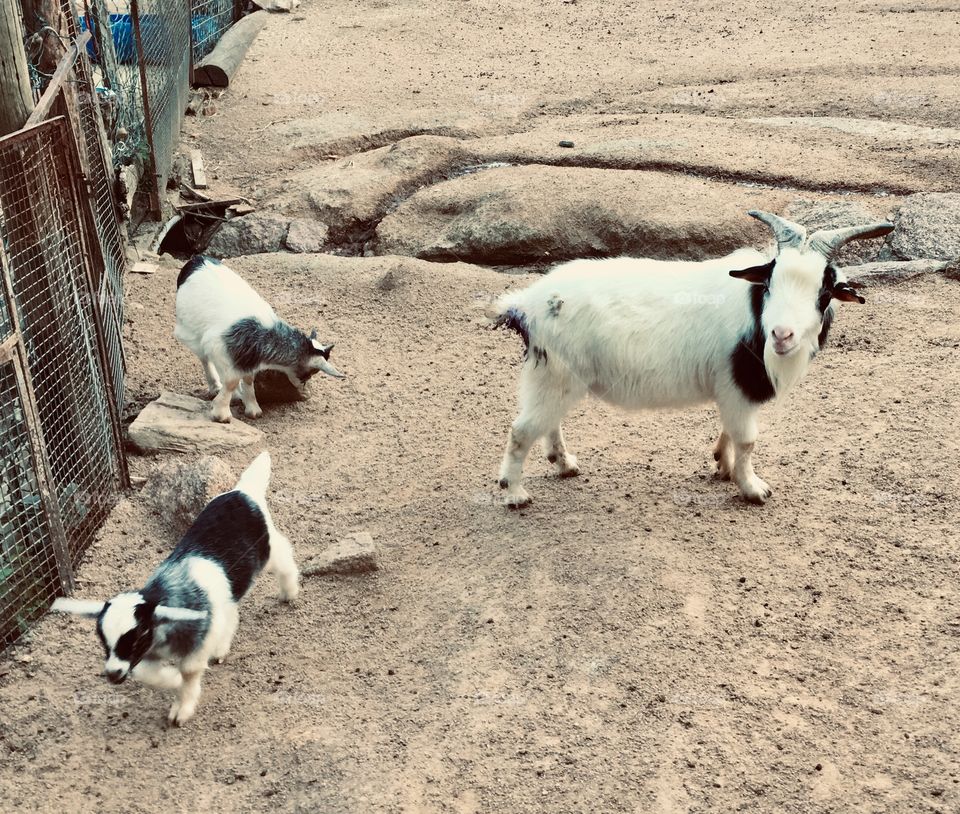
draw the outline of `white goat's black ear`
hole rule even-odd
[[[844,302],[857,302],[861,304],[865,304],[865,298],[857,292],[853,286],[847,282],[844,282],[835,284],[831,291],[832,297],[837,300]]]
[[[154,619],[159,622],[196,621],[203,619],[208,615],[206,611],[157,605],[154,611]]]
[[[312,329],[309,339],[313,340],[317,339],[318,333],[317,329],[316,328]]]
[[[754,284],[768,284],[776,261],[772,260],[769,263],[740,270],[731,270],[729,273],[731,277],[742,279]]]
[[[50,609],[56,612],[67,613],[89,618],[97,618],[100,614],[105,606],[106,602],[91,600],[85,600],[61,597],[56,599]]]

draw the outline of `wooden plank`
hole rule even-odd
[[[191,166],[194,182],[194,187],[205,190],[208,186],[202,156],[199,150],[190,150],[190,158]]]
[[[84,31],[77,38],[64,55],[57,67],[47,87],[33,111],[23,127],[28,127],[38,124],[47,118],[80,53],[81,49],[85,47],[91,36],[89,31]]]

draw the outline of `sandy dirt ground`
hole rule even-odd
[[[269,408],[259,421],[274,459],[273,512],[304,563],[347,534],[368,531],[381,547],[383,568],[372,576],[310,578],[293,607],[282,606],[268,577],[245,600],[233,653],[207,674],[197,717],[181,730],[163,726],[169,699],[148,687],[107,685],[92,624],[50,616],[0,661],[0,810],[99,812],[287,811],[292,812],[951,812],[960,809],[960,575],[956,545],[960,487],[957,414],[960,283],[938,277],[867,290],[868,304],[843,306],[828,347],[795,394],[763,412],[756,467],[776,492],[766,507],[749,506],[710,474],[717,421],[713,409],[635,415],[587,401],[565,422],[568,443],[584,469],[580,479],[557,480],[540,452],[531,454],[526,483],[536,502],[518,513],[501,507],[495,481],[522,355],[518,338],[485,326],[477,301],[531,278],[463,264],[435,264],[407,258],[276,254],[230,261],[289,320],[337,343],[333,358],[348,379],[314,381],[309,402]],[[278,79],[322,109],[400,110],[418,105],[476,106],[477,94],[519,94],[530,109],[629,107],[662,83],[750,83],[729,114],[867,115],[869,81],[925,101],[889,116],[917,124],[949,125],[941,98],[956,92],[957,56],[946,32],[960,32],[960,6],[841,2],[827,7],[669,3],[314,3],[268,27],[217,116],[189,125],[187,141],[201,144],[220,185],[246,190],[293,169],[297,161],[257,139],[277,114]],[[200,365],[172,339],[176,262],[165,259],[156,275],[128,278],[127,345],[131,413],[165,389],[200,391]],[[114,511],[80,570],[81,597],[104,597],[139,584],[175,542],[170,527],[132,492]],[[133,456],[133,474],[148,475],[153,461]],[[238,472],[249,453],[228,458]]]

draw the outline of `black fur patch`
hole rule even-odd
[[[191,275],[205,264],[208,263],[219,265],[221,262],[209,256],[195,255],[186,263],[182,267],[177,279],[177,288],[179,289],[183,284]]]
[[[546,350],[536,346],[531,349],[535,362],[535,366],[539,366],[541,362],[546,366],[548,359],[548,355]]]
[[[234,600],[238,601],[246,594],[257,575],[267,562],[270,552],[267,524],[262,512],[249,497],[238,491],[231,491],[215,498],[207,505],[174,549],[167,561],[176,562],[190,556],[206,557],[222,566],[230,583]],[[143,591],[145,598],[152,599],[149,584]]]
[[[271,328],[264,327],[257,319],[250,317],[238,321],[228,329],[224,336],[225,346],[237,370],[246,373],[255,373],[261,364],[277,365],[295,371],[302,380],[308,379],[315,372],[304,362],[314,355],[323,355],[316,350],[307,335],[280,320]]]
[[[529,347],[530,338],[525,316],[522,312],[514,308],[510,308],[505,312],[499,315],[494,324],[495,328],[505,327],[516,332],[521,337],[525,348]]]
[[[763,403],[773,398],[775,394],[775,389],[767,373],[764,361],[765,338],[761,322],[762,313],[768,291],[766,287],[761,285],[751,285],[749,293],[753,324],[751,330],[741,338],[731,355],[732,374],[736,385],[747,399],[755,403]]]
[[[559,315],[563,302],[564,301],[555,295],[548,300],[548,315],[555,318]]]
[[[822,326],[818,338],[818,346],[821,350],[826,342],[832,323],[834,315],[834,310],[831,306],[833,289],[836,284],[836,270],[833,266],[828,264],[824,269],[822,285],[818,294],[817,307],[822,316]]]

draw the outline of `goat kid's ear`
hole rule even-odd
[[[87,600],[60,597],[55,600],[51,608],[55,612],[67,613],[88,618],[97,618],[107,603],[101,601]]]
[[[318,332],[316,328],[313,328],[309,337],[311,340],[315,340],[318,336]]]
[[[851,284],[847,283],[838,283],[831,290],[832,297],[837,300],[844,302],[857,302],[861,304],[865,304],[865,298],[857,292]]]
[[[171,607],[159,605],[154,609],[154,619],[159,622],[196,621],[203,619],[207,616],[207,612],[193,609]]]
[[[753,284],[768,284],[775,265],[775,260],[771,260],[769,263],[740,270],[731,270],[729,273],[731,277],[745,280]]]

